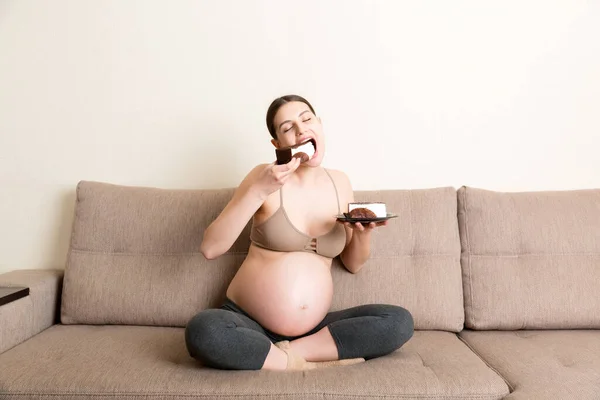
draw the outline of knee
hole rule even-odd
[[[217,342],[223,336],[219,334],[220,329],[219,316],[219,310],[213,309],[209,309],[200,312],[190,319],[185,328],[185,342],[189,354],[194,358],[204,362],[211,359],[211,349],[220,348]]]
[[[397,306],[393,306],[389,305],[385,311],[386,319],[389,323],[389,343],[392,351],[396,350],[404,345],[414,334],[414,321],[411,313],[404,308]]]

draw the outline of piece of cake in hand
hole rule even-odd
[[[367,202],[356,202],[352,203],[349,203],[348,206],[349,213],[352,218],[382,218],[387,216],[386,204],[382,202],[375,202],[371,203]],[[359,216],[355,217],[354,215],[360,215],[358,214],[373,215],[368,217]],[[353,211],[357,209],[359,211]],[[366,213],[370,211],[370,214]]]
[[[277,162],[279,165],[288,163],[293,157],[300,158],[302,162],[309,161],[313,156],[315,152],[315,145],[313,139],[310,139],[300,144],[275,150],[276,154]]]

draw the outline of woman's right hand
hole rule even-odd
[[[301,162],[300,158],[294,158],[286,164],[278,165],[274,162],[266,166],[259,174],[255,182],[254,186],[265,199],[267,197],[272,193],[280,189],[289,179],[299,166]]]

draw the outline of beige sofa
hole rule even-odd
[[[407,344],[392,354],[357,365],[302,372],[244,371],[221,371],[203,367],[186,352],[183,326],[199,310],[220,305],[227,286],[249,247],[248,227],[228,253],[208,262],[198,251],[204,229],[221,212],[233,190],[174,190],[120,186],[96,182],[81,182],[77,187],[77,199],[67,266],[63,270],[19,270],[0,275],[0,286],[29,286],[31,295],[0,307],[0,399],[273,399],[600,399],[600,190],[517,193],[502,193],[467,187],[357,192],[357,199],[385,201],[399,217],[373,235],[372,256],[360,274],[350,274],[335,260],[332,272],[336,289],[333,310],[376,301],[400,305],[412,311],[417,332]]]

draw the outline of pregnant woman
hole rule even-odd
[[[345,268],[352,273],[357,273],[369,257],[371,233],[388,221],[366,225],[337,222],[333,216],[341,213],[346,204],[354,201],[353,188],[344,172],[321,167],[325,149],[322,125],[310,103],[300,96],[290,95],[274,100],[267,111],[266,122],[275,148],[287,147],[310,141],[314,154],[303,159],[295,158],[281,166],[275,163],[258,165],[248,173],[225,208],[206,230],[200,249],[206,258],[214,260],[229,249],[252,217],[251,242],[247,256],[227,289],[225,302],[220,308],[202,310],[188,322],[185,332],[186,345],[191,356],[211,368],[245,370],[298,370],[356,363],[391,353],[408,341],[413,335],[413,320],[411,314],[402,307],[384,304],[368,304],[330,313],[333,293],[331,267],[333,258],[339,256]]]

